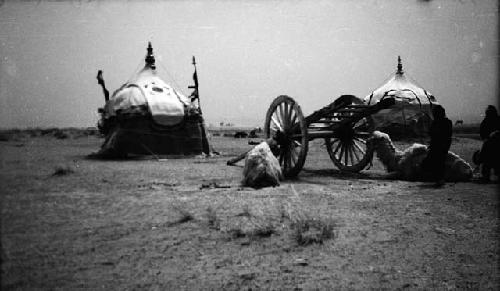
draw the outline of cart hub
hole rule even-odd
[[[351,125],[347,126],[343,126],[339,128],[336,131],[336,137],[343,141],[349,141],[353,139],[355,135],[355,131]]]

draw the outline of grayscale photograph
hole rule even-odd
[[[0,290],[489,290],[500,290],[500,204],[499,29],[499,3],[495,0],[208,0],[24,0],[0,0]]]

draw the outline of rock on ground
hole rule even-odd
[[[279,185],[279,181],[282,177],[281,168],[278,161],[274,155],[273,155],[269,146],[266,142],[262,142],[251,150],[246,156],[243,177],[242,185],[257,188]]]

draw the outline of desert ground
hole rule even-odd
[[[453,289],[499,290],[500,286],[499,267],[499,203],[498,184],[448,183],[443,188],[433,188],[430,183],[388,180],[381,165],[376,159],[372,167],[357,174],[340,173],[330,160],[321,139],[311,142],[305,165],[297,179],[284,181],[277,187],[258,190],[241,186],[243,162],[228,167],[225,161],[250,148],[248,140],[214,135],[210,142],[221,155],[213,157],[120,160],[106,161],[86,158],[98,150],[103,139],[89,134],[63,134],[3,136],[0,142],[1,252],[1,290],[59,289],[64,290],[257,290],[261,289],[284,290],[346,290],[387,289],[415,290],[432,289],[444,290]],[[480,141],[456,136],[451,149],[469,162],[473,151],[480,147]],[[400,149],[410,145],[409,141],[395,143]]]

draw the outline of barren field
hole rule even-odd
[[[7,290],[45,289],[134,290],[245,290],[272,289],[276,290],[347,289],[358,290],[375,289],[499,289],[499,204],[497,184],[449,183],[438,190],[427,183],[386,180],[381,164],[376,161],[370,169],[357,174],[342,174],[336,170],[320,140],[311,143],[305,166],[296,180],[282,182],[281,186],[256,190],[239,186],[244,162],[232,167],[225,166],[228,159],[250,148],[246,139],[213,136],[212,144],[222,155],[210,158],[174,159],[151,159],[106,161],[87,159],[87,155],[98,150],[102,140],[94,136],[83,135],[75,138],[27,137],[0,140],[1,254],[1,288]],[[480,141],[466,138],[455,138],[451,149],[470,162],[472,152],[480,147]],[[398,142],[399,149],[410,144]]]

